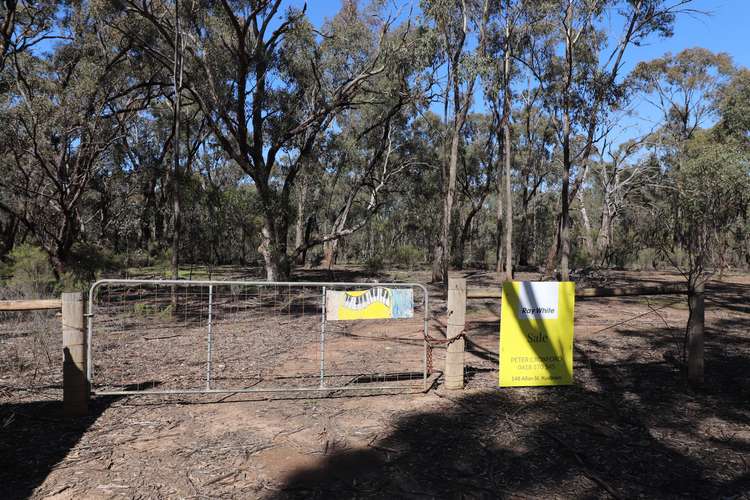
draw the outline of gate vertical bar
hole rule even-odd
[[[321,309],[321,324],[320,347],[320,376],[319,387],[324,389],[325,383],[324,379],[325,375],[325,338],[326,316],[326,287],[322,286]]]
[[[209,285],[208,305],[207,328],[207,361],[206,384],[206,390],[210,389],[211,375],[212,346],[212,299],[213,285]]]
[[[93,386],[92,381],[93,368],[92,353],[92,337],[93,329],[94,307],[94,296],[95,284],[89,289],[88,302],[88,312],[86,316],[87,323],[86,346],[86,357],[87,361],[86,368],[86,377],[90,390]]]

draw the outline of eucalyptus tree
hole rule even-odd
[[[405,137],[399,151],[401,157],[410,159],[397,184],[389,189],[391,196],[388,203],[377,216],[377,226],[369,231],[367,244],[373,257],[386,257],[391,255],[395,249],[408,246],[413,246],[423,249],[423,258],[432,259],[436,256],[429,253],[438,247],[442,217],[443,195],[440,183],[443,160],[442,152],[434,144],[439,144],[444,131],[444,124],[438,115],[428,110],[409,122],[409,126],[402,131]]]
[[[526,64],[544,88],[545,105],[552,115],[562,169],[562,174],[557,234],[549,254],[548,267],[554,266],[555,257],[559,255],[559,271],[563,280],[569,279],[570,239],[570,207],[586,177],[592,154],[602,137],[602,117],[621,107],[625,98],[628,83],[624,78],[625,55],[630,47],[640,45],[651,35],[670,36],[676,15],[687,10],[690,0],[561,0],[542,4],[547,13],[545,23],[548,27],[549,42],[542,45],[545,50],[531,51],[526,59]],[[609,38],[603,27],[604,17],[615,11],[623,30],[613,43],[608,43]]]
[[[115,151],[122,169],[128,173],[127,181],[132,191],[135,204],[133,209],[139,222],[138,244],[142,248],[154,251],[162,248],[162,241],[166,238],[169,229],[164,216],[169,214],[168,199],[168,158],[173,142],[174,131],[170,114],[164,105],[155,100],[146,112],[140,113],[132,119],[116,144]]]
[[[538,20],[542,18],[537,11],[536,6],[522,0],[502,0],[496,4],[497,9],[490,12],[488,60],[485,62],[484,75],[485,98],[488,102],[494,116],[495,131],[502,146],[501,154],[502,162],[498,162],[497,187],[498,201],[496,211],[497,244],[496,251],[497,263],[496,272],[504,271],[504,279],[511,280],[513,275],[513,193],[512,189],[513,141],[511,134],[513,114],[514,89],[513,82],[521,73],[517,60],[527,48],[529,39]],[[504,242],[504,260],[502,248]]]
[[[621,215],[632,199],[644,189],[644,185],[654,181],[655,166],[649,157],[637,158],[644,150],[644,144],[648,139],[647,135],[645,138],[629,140],[615,146],[610,142],[605,140],[601,147],[600,161],[593,164],[591,176],[601,197],[599,209],[601,213],[598,232],[589,254],[597,265],[612,265],[615,226]]]
[[[44,41],[56,37],[51,33],[57,1],[51,0],[46,0],[34,2],[23,0],[5,0],[0,3],[0,96],[9,91],[14,81],[12,66],[7,64]],[[0,211],[0,258],[4,258],[12,249],[15,243],[17,235],[24,230],[20,220],[12,213],[5,211]]]
[[[445,67],[447,75],[443,91],[445,121],[448,125],[448,109],[450,104],[451,123],[445,142],[445,151],[442,174],[443,208],[440,237],[433,261],[432,279],[447,284],[450,260],[450,242],[452,231],[452,221],[461,134],[473,101],[475,86],[486,50],[487,36],[486,30],[489,18],[491,1],[484,0],[480,3],[463,0],[426,0],[421,4],[427,20],[427,26],[434,34],[435,39],[439,40],[439,53],[436,64]],[[470,43],[473,34],[476,44],[476,48],[471,53],[464,48]]]
[[[731,79],[722,85],[718,101],[718,105],[720,117],[718,131],[725,137],[735,139],[750,148],[750,68],[740,68],[733,72]]]
[[[520,200],[521,204],[517,251],[519,265],[528,266],[537,240],[536,221],[536,200],[542,190],[553,185],[559,177],[553,158],[552,150],[555,142],[551,117],[541,106],[542,102],[541,87],[531,87],[529,78],[526,89],[518,93],[518,97],[522,104],[515,114],[516,146],[516,158],[518,166],[518,182],[520,186]]]
[[[7,61],[16,55],[29,50],[46,40],[56,39],[61,36],[53,32],[54,19],[59,2],[52,0],[31,1],[27,0],[4,0],[0,4],[0,73],[2,73]]]
[[[264,223],[259,251],[263,255],[267,279],[274,280],[288,276],[292,260],[287,241],[293,215],[291,197],[297,176],[307,164],[315,145],[341,112],[378,97],[380,91],[372,85],[375,76],[387,74],[393,81],[403,81],[411,66],[404,63],[409,54],[411,31],[408,24],[395,30],[395,15],[382,14],[375,4],[366,12],[360,11],[355,2],[345,2],[340,13],[321,31],[314,29],[305,16],[304,10],[288,9],[283,15],[280,11],[282,0],[256,0],[245,3],[214,1],[204,4],[184,4],[180,10],[182,37],[186,42],[183,59],[185,95],[200,107],[217,145],[250,177],[262,203]],[[146,3],[128,0],[117,24],[155,58],[168,62],[175,43],[175,24],[167,14],[174,11],[167,1]],[[146,29],[134,24],[137,19],[148,24]],[[341,235],[331,234],[319,239],[333,240]],[[281,165],[281,156],[291,160]]]
[[[322,235],[310,238],[294,252],[300,252],[318,244],[324,244],[324,254],[323,265],[329,268],[334,262],[339,240],[363,228],[370,218],[380,209],[387,198],[387,192],[394,180],[408,166],[408,161],[398,151],[403,141],[399,132],[399,125],[403,125],[403,117],[396,116],[397,108],[393,107],[385,111],[392,115],[382,118],[368,113],[352,112],[344,114],[358,116],[339,120],[344,130],[331,146],[324,158],[326,166],[333,166],[332,184],[329,199],[326,229]],[[343,189],[340,202],[330,203],[336,199],[333,191],[339,182]],[[374,129],[370,123],[383,123]],[[356,221],[352,220],[354,216],[358,217]]]
[[[63,273],[70,262],[72,246],[77,240],[86,222],[81,211],[82,205],[89,194],[90,182],[98,172],[111,166],[112,145],[119,140],[130,117],[147,105],[152,96],[133,75],[141,71],[139,60],[130,57],[130,47],[95,22],[89,14],[86,3],[68,7],[60,13],[60,21],[54,30],[65,40],[55,45],[49,55],[39,55],[29,52],[13,56],[14,84],[3,98],[1,126],[4,143],[0,186],[6,194],[0,201],[0,210],[17,217],[47,253],[57,275]]]
[[[667,184],[676,179],[684,161],[688,158],[684,150],[695,133],[717,120],[719,92],[723,84],[727,82],[733,70],[731,59],[725,54],[715,54],[703,48],[692,48],[674,55],[670,53],[654,60],[639,63],[630,77],[647,101],[661,114],[660,127],[652,134],[650,141],[666,174],[663,182]],[[669,218],[675,225],[672,232],[674,243],[678,243],[680,230],[677,224],[682,217],[683,209],[678,190],[668,190],[663,201],[675,213]]]
[[[639,63],[631,76],[632,81],[638,85],[646,100],[662,114],[663,132],[668,133],[672,142],[677,142],[689,139],[697,129],[710,125],[715,121],[719,110],[715,104],[720,97],[721,87],[728,82],[735,69],[730,58],[726,53],[714,53],[706,49],[698,47],[684,50],[677,54],[669,53],[653,60]]]
[[[668,171],[651,193],[651,202],[647,206],[651,216],[651,231],[643,236],[645,241],[684,275],[691,293],[706,282],[713,274],[728,266],[728,254],[737,239],[745,238],[745,218],[750,205],[750,152],[733,141],[722,140],[717,130],[694,130],[692,137],[683,143],[680,153],[680,168]],[[673,204],[678,204],[681,210],[675,210]]]
[[[655,229],[648,237],[660,254],[684,273],[691,291],[702,284],[718,269],[725,267],[727,253],[733,240],[745,233],[742,218],[747,212],[749,199],[747,193],[750,180],[750,154],[741,134],[728,133],[727,124],[737,125],[734,105],[727,106],[727,101],[734,75],[739,74],[726,54],[715,54],[703,49],[688,49],[674,56],[670,54],[638,66],[635,75],[663,116],[661,126],[650,137],[653,154],[660,167],[661,177],[652,190],[652,201],[649,205]]]
[[[467,208],[465,216],[459,217],[460,227],[460,231],[457,235],[453,262],[460,269],[464,266],[465,248],[471,237],[472,228],[476,217],[485,206],[485,202],[493,189],[496,177],[499,173],[495,166],[495,159],[498,155],[498,142],[493,123],[494,115],[473,114],[468,117],[462,140],[461,162],[460,170],[457,180],[462,203]]]

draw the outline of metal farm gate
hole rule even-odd
[[[322,391],[426,389],[428,382],[427,353],[429,299],[425,286],[413,283],[346,283],[154,280],[107,280],[96,281],[89,292],[87,349],[88,353],[87,376],[94,394],[107,395]],[[326,299],[332,291],[347,292],[346,297],[354,309],[379,300],[384,303],[393,295],[404,294],[412,299],[413,310],[397,319],[366,319],[326,318]]]

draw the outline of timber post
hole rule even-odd
[[[86,334],[84,310],[85,301],[81,292],[62,293],[62,325],[63,347],[63,413],[69,417],[84,416],[88,414],[88,404],[90,388],[86,375],[87,363],[86,354]]]
[[[449,278],[448,283],[447,314],[447,330],[446,335],[448,342],[445,363],[445,389],[464,389],[464,358],[465,340],[463,334],[465,327],[466,297],[466,280],[462,278]]]
[[[688,381],[691,385],[698,386],[702,384],[704,380],[704,328],[705,318],[704,295],[704,283],[698,283],[694,288],[690,290],[688,299],[689,303],[690,314],[688,322],[687,341],[687,369]]]

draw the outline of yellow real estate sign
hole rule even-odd
[[[575,282],[505,282],[503,286],[499,354],[499,383],[500,387],[527,386],[565,385],[572,383],[573,363],[572,355],[573,347],[573,329],[575,290]]]

